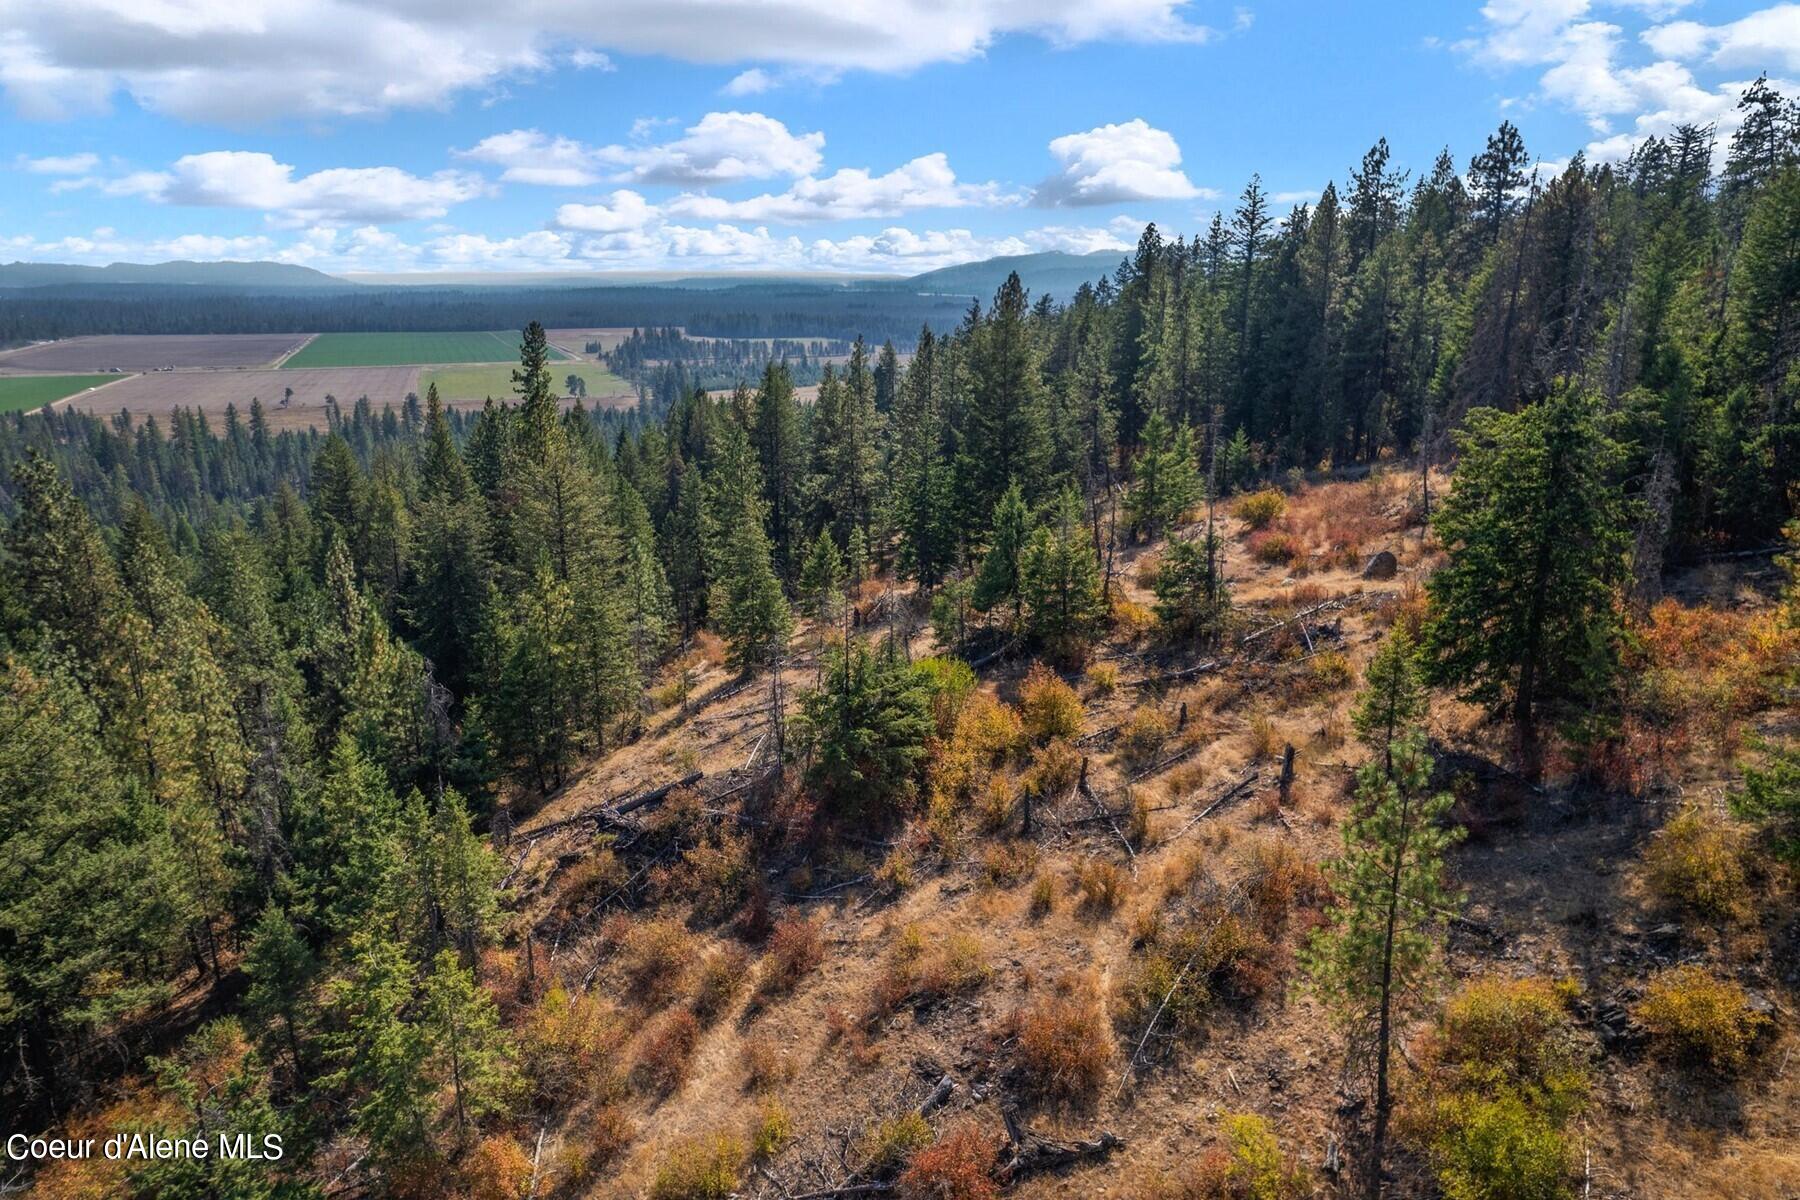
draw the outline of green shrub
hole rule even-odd
[[[1450,1102],[1443,1119],[1444,1131],[1433,1147],[1432,1158],[1445,1200],[1557,1200],[1568,1195],[1569,1148],[1558,1126],[1515,1094],[1489,1099],[1463,1095]]]
[[[722,1133],[704,1137],[685,1139],[675,1144],[658,1168],[649,1192],[649,1200],[726,1200],[735,1192],[746,1157],[744,1145],[738,1138]]]
[[[784,1106],[778,1100],[768,1099],[761,1107],[753,1130],[751,1142],[751,1153],[757,1160],[765,1160],[779,1153],[792,1137],[792,1120]]]
[[[1747,994],[1736,981],[1719,977],[1698,966],[1686,965],[1662,972],[1647,985],[1644,998],[1635,1009],[1635,1017],[1651,1033],[1653,1049],[1671,1061],[1723,1075],[1739,1072],[1748,1062],[1749,1053],[1768,1019],[1752,1008]]]
[[[877,1175],[898,1170],[917,1152],[933,1142],[933,1133],[929,1123],[915,1111],[881,1123],[866,1131],[861,1140],[860,1149],[864,1172]]]

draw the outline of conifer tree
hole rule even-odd
[[[801,417],[790,373],[785,362],[770,361],[755,394],[752,440],[759,462],[773,556],[778,573],[785,580],[794,580],[804,555],[804,493],[807,451]]]
[[[1012,624],[1016,627],[1021,620],[1023,600],[1022,560],[1031,531],[1030,517],[1020,488],[1015,484],[1007,488],[996,505],[990,523],[990,542],[974,580],[971,602],[977,610],[984,612],[1006,605],[1012,609]]]
[[[432,1046],[425,1030],[405,1019],[414,998],[414,969],[401,946],[376,929],[358,929],[350,934],[346,973],[330,981],[326,990],[331,1032],[322,1037],[326,1059],[333,1069],[318,1079],[318,1086],[344,1094],[352,1127],[366,1140],[371,1160],[389,1170],[429,1153],[434,1081],[427,1065]]]
[[[273,904],[267,907],[253,929],[242,967],[250,983],[244,998],[249,1015],[269,1028],[270,1038],[287,1055],[296,1085],[304,1085],[308,1072],[308,1059],[302,1048],[303,1037],[309,1032],[312,1021],[312,992],[319,963],[289,915]]]
[[[828,629],[836,623],[843,610],[844,568],[843,558],[828,529],[821,529],[807,557],[800,579],[800,594],[806,605],[808,615],[821,627]]]
[[[466,1143],[471,1123],[485,1115],[503,1110],[516,1078],[506,1054],[506,1043],[492,997],[480,987],[453,950],[439,952],[423,987],[422,1030],[436,1074],[449,1084],[459,1143]]]
[[[1360,741],[1380,758],[1385,774],[1393,774],[1393,748],[1395,741],[1418,723],[1425,714],[1427,700],[1420,674],[1417,645],[1404,625],[1395,625],[1366,669],[1364,687],[1351,711],[1351,721]]]
[[[1106,613],[1098,559],[1083,518],[1083,505],[1071,487],[1055,500],[1026,545],[1019,562],[1019,584],[1028,634],[1062,658],[1079,659]]]
[[[1175,431],[1161,411],[1152,413],[1143,430],[1143,444],[1132,466],[1136,487],[1127,495],[1125,507],[1134,532],[1154,538],[1166,527],[1176,522],[1200,497],[1200,483],[1195,461],[1191,430],[1185,424]]]
[[[1230,611],[1230,599],[1218,569],[1222,554],[1216,534],[1203,533],[1194,539],[1171,538],[1159,564],[1153,590],[1156,597],[1155,612],[1167,635],[1179,639],[1193,639],[1216,646],[1222,638]]]
[[[971,402],[965,416],[965,444],[958,464],[961,498],[972,529],[986,530],[988,521],[1008,489],[1016,486],[1026,495],[1042,493],[1051,451],[1037,351],[1030,331],[1026,292],[1016,272],[1011,274],[998,290],[990,312],[973,333],[969,362]]]
[[[914,796],[927,741],[934,729],[929,692],[922,677],[892,644],[872,651],[865,641],[847,642],[827,651],[820,688],[800,694],[800,732],[809,757],[809,774],[815,785],[837,803],[868,801],[867,815],[885,815]]]
[[[1369,1196],[1380,1197],[1387,1128],[1393,1103],[1390,1075],[1391,1050],[1409,1005],[1418,1002],[1442,942],[1441,929],[1457,900],[1444,881],[1444,856],[1461,831],[1443,827],[1453,801],[1449,793],[1430,794],[1431,763],[1422,734],[1414,730],[1393,743],[1391,772],[1379,760],[1367,763],[1358,773],[1357,818],[1344,828],[1344,853],[1327,867],[1336,897],[1329,926],[1314,937],[1305,960],[1315,986],[1333,1004],[1351,1032],[1353,1057],[1374,1059],[1374,1126],[1368,1170]]]
[[[1617,593],[1627,563],[1626,507],[1614,479],[1621,455],[1592,396],[1569,384],[1542,403],[1513,414],[1476,409],[1458,440],[1461,453],[1454,488],[1433,522],[1451,557],[1428,583],[1434,611],[1425,633],[1432,677],[1480,703],[1509,709],[1529,750],[1541,707],[1563,713],[1601,695],[1616,671],[1620,618]]]

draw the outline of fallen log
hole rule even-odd
[[[1012,1153],[1001,1173],[1009,1184],[1016,1183],[1028,1176],[1083,1160],[1103,1157],[1126,1145],[1125,1141],[1110,1131],[1103,1131],[1093,1140],[1066,1142],[1046,1137],[1026,1128],[1020,1123],[1016,1109],[1009,1104],[1002,1107],[1002,1116]]]
[[[531,830],[513,834],[514,843],[524,842],[528,844],[555,832],[589,822],[616,823],[617,818],[666,798],[669,793],[680,787],[691,786],[704,777],[704,772],[696,771],[678,780],[632,797],[617,805],[609,803],[589,807],[568,818],[548,823]]]
[[[1132,687],[1145,688],[1190,678],[1219,669],[1224,665],[1222,660],[1211,659],[1186,668],[1153,676],[1148,676],[1132,682]]]
[[[696,770],[681,779],[640,794],[615,808],[608,815],[615,818],[624,816],[639,809],[661,801],[678,788],[692,786],[703,778],[704,772]]]
[[[1129,782],[1135,783],[1160,773],[1194,755],[1200,749],[1200,745],[1196,743],[1145,768],[1129,777]]]
[[[1231,784],[1210,803],[1164,842],[1172,842],[1184,834],[1228,801],[1236,797],[1256,782],[1259,777],[1259,771],[1253,766],[1243,777]]]

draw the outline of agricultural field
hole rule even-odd
[[[126,377],[112,374],[94,375],[8,376],[0,376],[0,414],[33,410],[92,388],[123,382]]]
[[[83,336],[35,344],[0,353],[0,374],[31,374],[65,372],[133,372],[196,368],[248,368],[271,367],[306,341],[306,334],[182,335],[115,335]]]
[[[479,332],[331,333],[319,335],[280,365],[286,369],[329,367],[374,367],[439,364],[516,362],[519,354],[519,334],[511,331]],[[570,356],[552,345],[552,360],[565,360]]]
[[[162,416],[176,407],[197,408],[214,421],[221,421],[227,405],[234,405],[244,415],[253,399],[261,399],[272,429],[326,428],[325,397],[332,396],[347,410],[364,394],[378,413],[384,405],[401,406],[408,393],[420,391],[418,366],[377,367],[295,370],[154,372],[117,380],[113,385],[92,396],[76,396],[68,402],[104,415],[125,411],[140,419],[148,415]],[[0,378],[0,389],[8,382]]]
[[[513,396],[512,366],[505,364],[427,368],[420,373],[419,390],[422,395],[424,389],[435,383],[445,404],[479,403],[489,397],[504,398]],[[587,363],[575,364],[564,363],[552,370],[552,386],[560,396],[567,393],[566,380],[569,375],[579,375],[586,384],[586,399],[593,401],[619,401],[635,403],[635,392],[629,383],[603,367]]]
[[[615,348],[631,334],[632,329],[623,327],[593,327],[589,328],[568,328],[550,329],[546,331],[547,339],[553,347],[563,351],[572,357],[593,359],[598,356],[585,353],[584,347],[590,341],[597,342],[605,352]]]

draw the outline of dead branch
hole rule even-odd
[[[1259,776],[1258,769],[1253,766],[1241,778],[1226,787],[1216,798],[1164,842],[1171,842],[1179,838],[1229,800],[1233,799],[1256,782]]]

